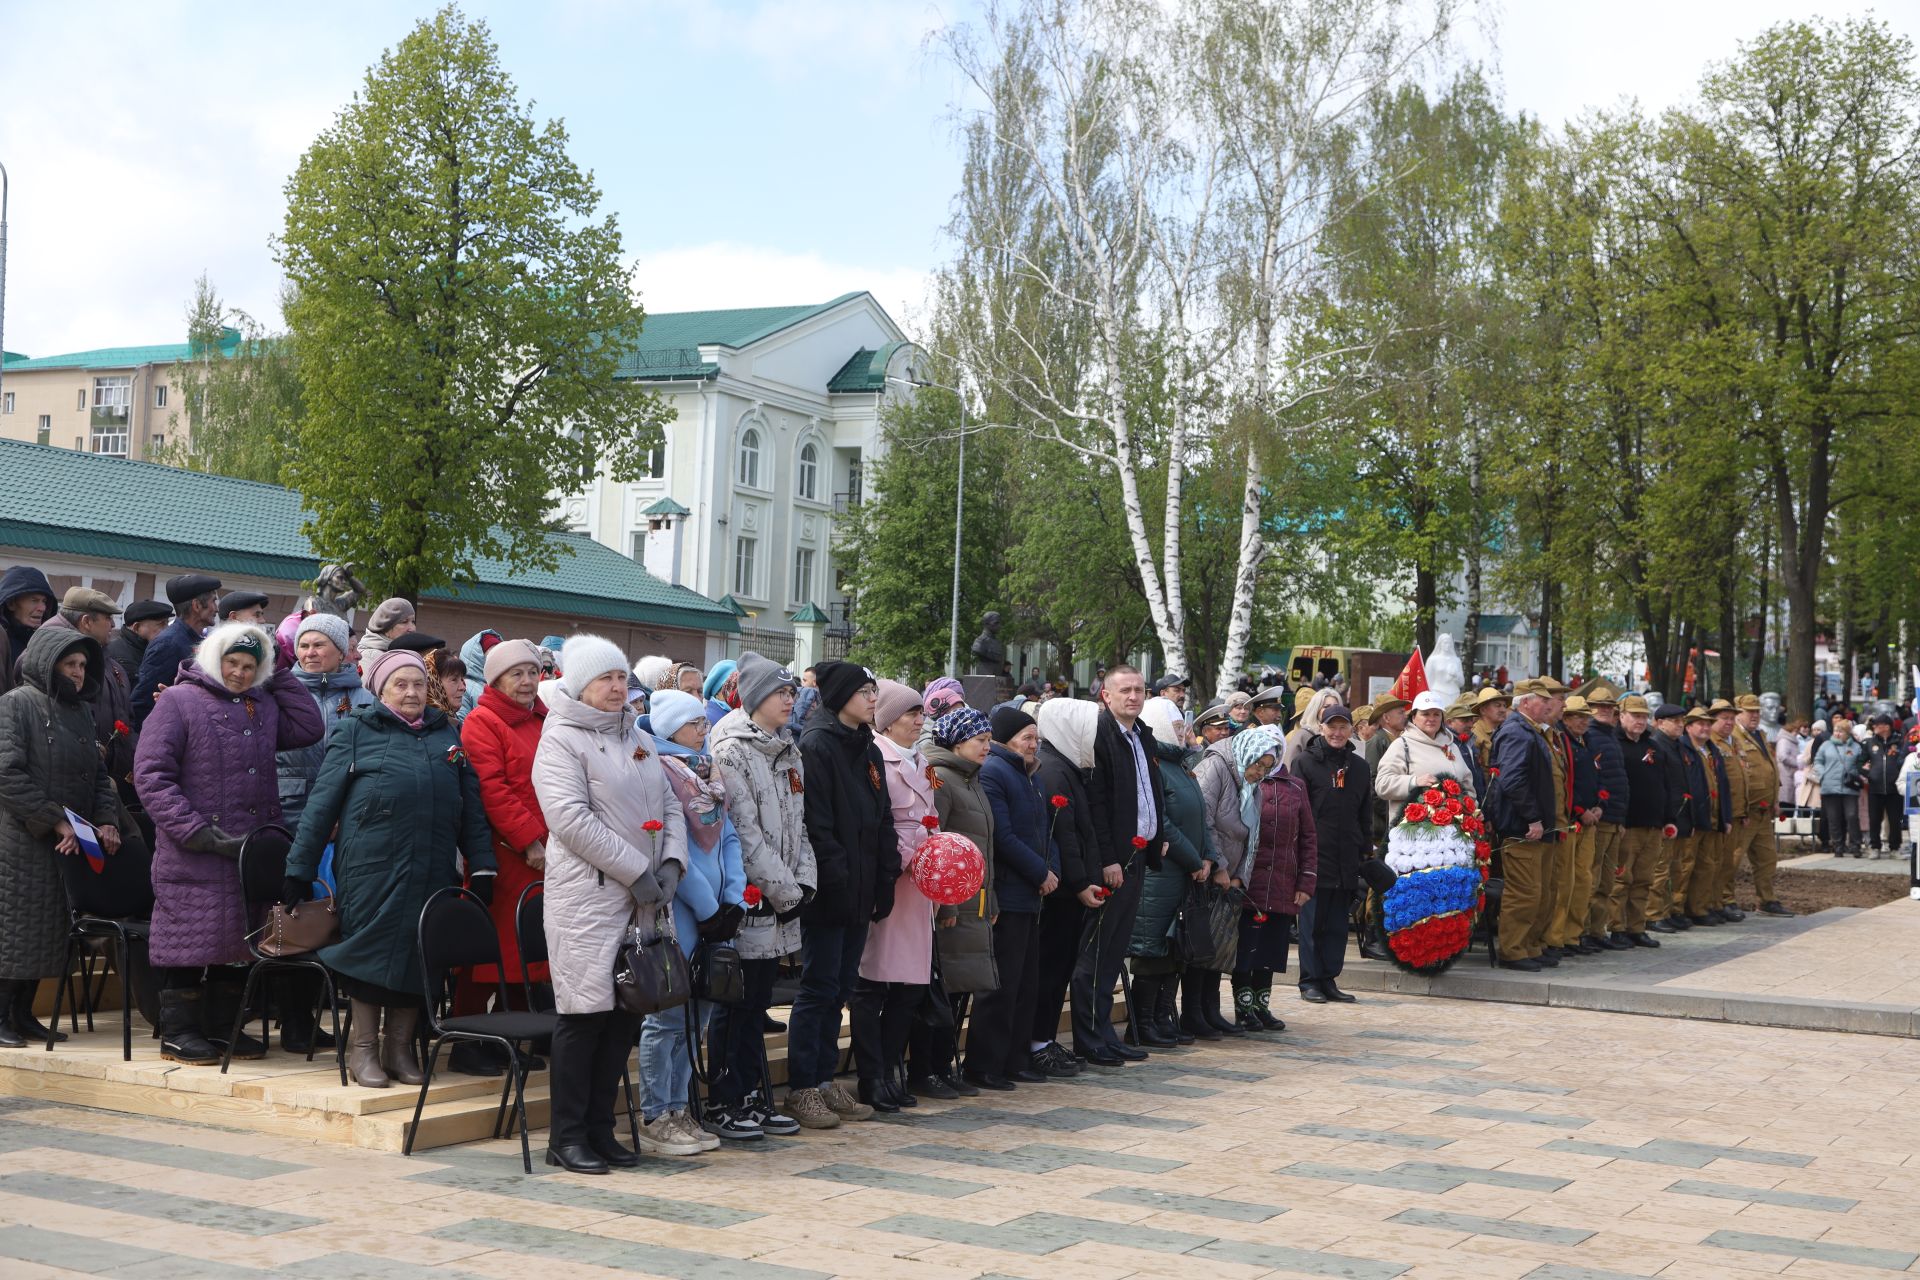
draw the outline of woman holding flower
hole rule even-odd
[[[627,701],[627,662],[619,648],[598,636],[577,635],[566,640],[559,659],[560,676],[539,686],[548,713],[531,772],[534,789],[549,832],[546,848],[545,913],[550,969],[559,1021],[553,1040],[548,1164],[582,1173],[605,1174],[611,1165],[632,1167],[639,1159],[614,1137],[613,1097],[639,1028],[639,1019],[620,1008],[613,997],[613,963],[629,924],[670,928],[660,907],[674,900],[688,861],[685,821],[652,737],[636,728]]]

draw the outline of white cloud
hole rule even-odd
[[[795,253],[769,247],[723,242],[666,248],[637,257],[635,279],[647,310],[661,312],[820,303],[854,290],[870,292],[903,329],[914,333],[925,316],[930,275],[925,269],[830,261],[816,252]]]

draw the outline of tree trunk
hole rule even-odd
[[[1754,638],[1749,690],[1756,694],[1762,691],[1768,631],[1769,590],[1771,577],[1771,530],[1763,524],[1761,558],[1758,586],[1759,594],[1757,611],[1758,631]]]
[[[1217,672],[1215,694],[1224,696],[1235,688],[1245,663],[1251,628],[1258,568],[1264,553],[1260,516],[1263,483],[1257,446],[1250,442],[1247,449],[1247,476],[1243,487],[1240,542],[1225,649]]]
[[[1416,566],[1415,574],[1416,644],[1424,656],[1433,650],[1436,638],[1437,616],[1437,578],[1430,565],[1425,562]]]
[[[1470,541],[1467,558],[1467,593],[1465,631],[1462,640],[1461,657],[1472,688],[1478,684],[1477,648],[1479,641],[1480,616],[1483,605],[1483,540],[1479,535],[1485,524],[1481,518],[1483,496],[1481,455],[1477,437],[1469,458],[1471,503],[1475,518],[1475,535]]]

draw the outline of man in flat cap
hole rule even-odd
[[[152,711],[156,692],[174,681],[181,664],[191,658],[200,641],[215,622],[221,583],[215,576],[186,574],[169,579],[165,585],[165,593],[175,612],[175,619],[150,641],[135,679],[131,705],[136,729]]]
[[[230,592],[221,598],[218,607],[219,620],[223,622],[242,622],[265,626],[270,598],[267,594],[254,590],[242,589]]]
[[[1153,695],[1165,697],[1185,712],[1187,703],[1188,685],[1188,678],[1183,675],[1167,673],[1157,679],[1152,686]]]
[[[1778,769],[1762,724],[1763,704],[1759,696],[1748,692],[1735,700],[1736,724],[1731,736],[1738,768],[1745,774],[1747,798],[1746,827],[1740,828],[1733,864],[1737,873],[1737,857],[1743,851],[1750,865],[1760,912],[1778,917],[1794,915],[1775,896],[1775,873],[1778,857],[1775,829],[1774,801],[1779,787]]]
[[[173,618],[173,608],[160,600],[144,600],[128,605],[122,614],[121,626],[115,630],[108,644],[108,656],[121,663],[131,680],[137,678],[148,644]]]
[[[1549,854],[1560,833],[1547,726],[1552,699],[1547,686],[1533,679],[1517,685],[1513,711],[1495,732],[1491,760],[1491,789],[1486,815],[1503,839],[1502,861],[1505,884],[1498,921],[1500,966],[1534,973],[1558,959],[1541,960],[1545,951],[1546,907],[1551,898]]]

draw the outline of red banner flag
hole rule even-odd
[[[1392,696],[1411,702],[1418,694],[1428,690],[1428,683],[1421,653],[1415,648],[1390,690]]]

